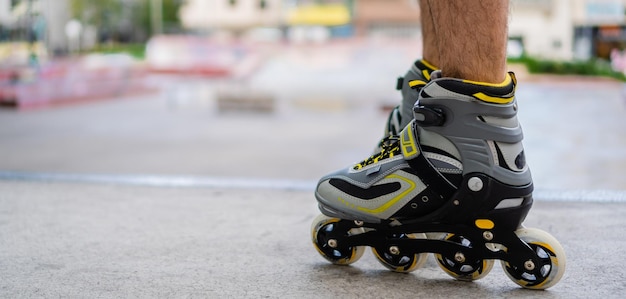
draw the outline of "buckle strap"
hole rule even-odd
[[[413,110],[414,114],[414,118],[419,125],[424,127],[433,126],[440,126],[444,124],[445,120],[445,115],[442,109],[438,108],[432,108],[424,106],[418,106],[414,106]]]

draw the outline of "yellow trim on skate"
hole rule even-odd
[[[437,67],[433,65],[429,62],[424,59],[422,59],[420,60],[422,64],[423,64],[432,70],[436,70],[438,69]],[[423,70],[426,71],[428,70]],[[430,74],[429,75],[430,77]]]
[[[408,125],[401,133],[401,143],[402,151],[404,156],[409,159],[418,154],[419,154],[419,151],[414,138],[413,129],[411,125]],[[408,137],[408,140],[405,138]]]
[[[392,174],[385,177],[385,179],[399,179],[409,184],[411,186],[405,190],[401,193],[385,203],[385,204],[377,208],[373,209],[362,207],[357,207],[358,210],[372,214],[378,214],[384,212],[388,209],[393,206],[410,192],[415,189],[416,185],[414,182],[407,178],[396,174]]]
[[[421,63],[424,64],[427,68],[428,66],[429,70],[422,70],[422,74],[426,80],[430,80],[431,78],[431,74],[432,70],[436,70],[439,69],[427,61],[423,59],[422,58]]]
[[[351,203],[340,197],[338,197],[338,201],[351,208],[355,208],[357,207],[356,205]]]
[[[408,82],[409,87],[412,88],[416,86],[423,86],[427,84],[427,82],[420,80],[412,80]]]
[[[477,85],[493,87],[504,87],[510,84],[512,80],[511,75],[507,73],[507,74],[504,81],[500,83],[492,83],[476,81],[468,80],[464,80],[461,82]]]
[[[510,76],[512,81],[513,81],[514,86],[517,87],[517,80],[516,76],[514,72],[508,72],[509,76]]]
[[[477,219],[476,221],[475,219],[475,224],[478,228],[483,229],[493,229],[495,226],[494,222],[488,219]]]
[[[430,72],[429,74],[428,70],[422,70],[422,74],[425,78],[425,79],[429,80],[431,79]]]
[[[510,97],[506,98],[497,97],[489,96],[481,92],[473,94],[474,97],[482,101],[491,103],[502,104],[506,104],[511,103],[514,99],[514,97]]]

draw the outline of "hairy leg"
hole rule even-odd
[[[427,19],[423,21],[425,59],[432,59],[441,70],[443,76],[490,83],[500,83],[504,81],[506,73],[506,49],[508,25],[508,9],[509,1],[499,0],[467,0],[459,1],[421,0],[422,18],[430,16],[430,23]],[[432,49],[435,44],[436,52]]]
[[[435,31],[433,21],[428,4],[428,1],[423,0],[419,2],[420,8],[422,32],[423,46],[423,59],[430,63],[432,65],[436,66],[440,65],[439,60],[439,55]]]

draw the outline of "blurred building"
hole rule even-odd
[[[573,48],[575,58],[586,59],[593,57],[609,58],[612,50],[617,49],[622,50],[626,49],[626,21],[625,17],[626,9],[626,1],[622,0],[604,0],[588,1],[577,0],[578,3],[572,13],[572,22],[574,42]]]
[[[510,7],[511,13],[509,28],[509,56],[529,55],[535,57],[540,57],[554,59],[570,59],[572,55],[573,36],[572,15],[574,1],[566,0],[513,0]]]
[[[11,11],[11,1],[9,0],[0,0],[0,26],[8,26],[10,25]]]
[[[28,42],[40,42],[46,45],[49,50],[60,49],[64,49],[67,44],[67,38],[65,32],[65,27],[70,18],[68,0],[0,0],[0,26],[4,32],[4,40]]]
[[[355,0],[353,9],[354,15],[353,23],[355,27],[355,32],[357,35],[366,36],[380,35],[411,38],[416,38],[421,31],[419,6],[418,1],[396,0]]]
[[[514,54],[518,54],[522,52],[526,55],[545,58],[566,60],[573,59],[588,59],[592,57],[608,58],[611,49],[626,47],[626,37],[625,0],[511,0],[511,21],[509,25],[509,35]]]
[[[181,8],[179,14],[183,27],[196,31],[227,30],[241,32],[256,27],[278,27],[282,25],[283,21],[283,0],[215,0],[211,1],[201,0],[187,0]]]
[[[179,12],[180,21],[186,30],[200,32],[223,31],[243,33],[262,27],[266,36],[286,35],[294,38],[323,40],[333,37],[389,36],[411,38],[417,38],[420,33],[418,0],[185,0]],[[509,49],[512,56],[525,55],[554,59],[587,59],[593,57],[608,58],[612,50],[626,48],[626,0],[511,0],[511,14],[509,27],[510,45]],[[66,27],[70,19],[69,0],[0,0],[0,40],[42,41],[50,51],[67,49],[69,44]],[[80,42],[87,43],[90,31],[92,36],[103,29],[83,25]],[[152,0],[117,0],[124,3],[160,3]]]
[[[201,0],[187,0],[180,12],[180,16],[183,26],[194,31],[211,31],[228,30],[240,33],[260,26],[284,29],[288,37],[296,40],[305,39],[322,40],[332,37],[346,37],[376,34],[412,36],[419,32],[419,10],[416,0],[215,0],[211,1]]]

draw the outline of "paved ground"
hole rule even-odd
[[[545,292],[523,290],[507,278],[498,264],[486,278],[473,283],[456,282],[436,266],[432,256],[424,268],[407,275],[391,273],[377,262],[368,250],[360,261],[350,267],[332,266],[319,256],[309,241],[309,224],[317,214],[311,192],[264,189],[192,188],[171,188],[116,185],[0,181],[0,297],[9,298],[57,297],[106,298],[116,297],[291,298],[525,298],[621,298],[626,290],[623,280],[626,271],[623,266],[626,244],[622,237],[625,221],[626,205],[622,203],[582,203],[538,201],[526,222],[526,226],[541,228],[553,234],[561,241],[568,255],[567,273],[559,284]]]
[[[369,253],[353,267],[333,267],[320,258],[309,242],[309,225],[317,212],[311,190],[316,179],[330,171],[366,157],[379,137],[385,116],[380,107],[396,104],[399,96],[393,91],[395,77],[405,70],[412,56],[403,44],[384,48],[348,48],[340,45],[308,52],[288,50],[271,58],[254,76],[236,81],[157,76],[152,83],[161,88],[162,93],[33,111],[0,110],[0,297],[226,297],[317,298],[340,297],[385,298],[418,297],[477,297],[618,298],[625,292],[623,258],[626,248],[622,237],[626,210],[626,137],[622,132],[626,122],[622,84],[605,80],[561,79],[523,76],[518,92],[520,112],[526,135],[525,144],[537,187],[536,204],[525,224],[553,233],[568,253],[568,270],[561,283],[546,292],[528,292],[509,281],[498,266],[483,280],[473,283],[454,282],[430,260],[424,269],[406,276],[387,272]],[[234,87],[248,95],[273,99],[270,111],[225,111],[219,108],[219,90],[232,91]]]

